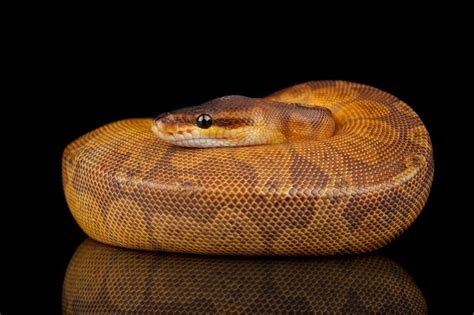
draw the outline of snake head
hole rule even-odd
[[[215,99],[198,106],[189,107],[162,114],[153,120],[152,131],[161,139],[171,144],[186,147],[211,147],[238,146],[256,144],[255,140],[258,133],[260,116],[256,104],[257,100],[241,96],[228,96]]]
[[[258,99],[235,95],[215,99],[198,106],[189,107],[162,114],[153,120],[152,131],[161,139],[171,144],[179,146],[204,148],[209,147],[219,147],[273,144],[306,140],[322,139],[332,135],[334,128],[334,122],[329,110],[318,107],[311,107],[294,104],[276,102],[265,99]]]

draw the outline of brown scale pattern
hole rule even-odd
[[[410,226],[422,209],[428,197],[434,170],[430,137],[422,122],[413,110],[397,98],[373,87],[340,81],[318,81],[298,85],[270,95],[267,100],[326,107],[331,110],[337,125],[336,134],[325,140],[273,145],[227,148],[189,149],[170,145],[157,138],[150,130],[151,119],[130,119],[109,124],[89,133],[70,144],[65,150],[63,160],[63,181],[65,193],[71,212],[81,227],[90,237],[105,243],[129,248],[191,253],[253,255],[326,255],[369,252],[388,244]]]
[[[306,314],[310,313],[327,314],[427,314],[427,308],[423,295],[409,275],[396,263],[388,258],[377,256],[365,256],[341,258],[271,259],[206,257],[134,251],[106,246],[89,239],[81,245],[69,263],[63,287],[63,310],[65,314],[168,313],[228,313],[260,314],[265,313]]]

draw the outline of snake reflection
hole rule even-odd
[[[389,313],[418,314],[428,312],[425,299],[413,280],[401,266],[386,257],[372,255],[338,258],[264,258],[210,257],[134,251],[112,247],[87,239],[77,250],[70,262],[66,273],[63,290],[63,313],[171,312],[176,313],[249,313],[280,312],[306,313],[310,312],[341,313]]]

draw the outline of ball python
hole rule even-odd
[[[90,237],[104,243],[128,248],[186,253],[246,255],[331,255],[369,252],[388,244],[410,226],[422,209],[428,197],[434,172],[434,166],[430,136],[417,114],[401,100],[374,87],[342,81],[317,81],[296,85],[260,99],[237,96],[222,97],[200,105],[162,114],[154,119],[128,119],[108,124],[84,135],[66,147],[63,156],[63,185],[67,202],[76,221]]]
[[[64,314],[120,314],[127,313],[154,314],[158,313],[175,314],[237,314],[427,314],[427,308],[424,296],[411,277],[400,265],[386,257],[371,255],[354,256],[339,258],[279,258],[217,257],[136,251],[109,246],[87,239],[77,250],[70,262],[64,279],[62,306]]]

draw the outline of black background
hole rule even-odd
[[[33,37],[41,39],[27,46],[35,52],[19,58],[25,63],[18,74],[25,83],[15,95],[17,100],[12,106],[14,114],[4,116],[5,151],[14,163],[4,169],[10,191],[6,191],[15,204],[2,209],[2,247],[6,250],[2,270],[2,289],[6,291],[0,302],[0,313],[13,313],[30,308],[55,312],[60,310],[62,283],[68,261],[85,236],[73,219],[66,205],[62,190],[60,167],[62,151],[69,142],[99,126],[123,118],[155,116],[163,111],[197,104],[219,96],[234,94],[258,97],[295,84],[311,80],[340,79],[369,84],[393,94],[409,104],[419,115],[426,125],[432,137],[435,162],[435,178],[428,203],[418,219],[399,239],[380,251],[402,265],[414,278],[433,312],[451,309],[462,309],[472,302],[471,270],[465,268],[472,245],[468,231],[472,218],[471,209],[464,204],[462,188],[459,179],[467,175],[468,170],[462,171],[463,162],[458,143],[465,127],[455,109],[460,104],[453,95],[461,88],[457,81],[462,80],[453,72],[463,69],[456,54],[448,55],[440,51],[439,35],[416,32],[410,41],[402,34],[392,33],[379,37],[370,28],[361,33],[349,31],[322,38],[320,32],[301,35],[268,29],[256,33],[256,42],[238,32],[204,39],[209,30],[195,31],[190,26],[185,33],[172,34],[165,29],[155,33],[146,32],[146,26],[118,28],[112,24],[84,29],[84,22],[61,31],[61,25],[55,25],[53,34],[36,32]]]

